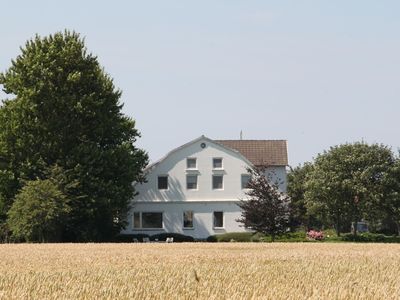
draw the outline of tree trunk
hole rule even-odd
[[[339,237],[341,232],[340,231],[340,222],[338,219],[336,222],[335,228],[337,236]]]
[[[357,231],[358,223],[359,222],[355,221],[353,223],[353,235],[356,236],[357,235]]]
[[[397,236],[400,236],[400,222],[399,221],[395,221],[395,222],[397,229]]]

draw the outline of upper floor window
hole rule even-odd
[[[187,175],[186,177],[187,185],[187,189],[192,189],[196,190],[197,188],[197,175]]]
[[[242,174],[241,177],[241,188],[244,189],[248,188],[248,184],[251,178],[252,177],[248,174]]]
[[[167,190],[168,188],[168,176],[166,175],[161,175],[163,176],[158,176],[158,189],[161,190]]]
[[[222,158],[213,158],[213,168],[216,169],[221,169],[222,167]]]
[[[223,189],[223,175],[213,175],[212,178],[212,185],[213,189]]]
[[[196,158],[187,158],[187,169],[196,169],[197,167],[197,163]]]

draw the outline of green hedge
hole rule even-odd
[[[350,234],[352,233],[348,233],[341,236],[340,235],[340,240],[347,242],[355,242],[376,243],[400,243],[400,237],[396,236],[386,236],[382,234],[366,233],[361,233],[356,235]]]
[[[400,237],[394,236],[387,236],[382,234],[366,233],[360,233],[355,236],[349,233],[342,234],[339,238],[335,233],[324,231],[325,235],[325,239],[321,242],[342,242],[375,243],[400,243]],[[228,233],[209,236],[206,241],[209,242],[271,242],[271,237],[260,233],[244,232],[231,232],[233,233]],[[194,237],[176,233],[162,233],[150,236],[146,234],[121,234],[116,237],[115,242],[122,242],[126,243],[131,242],[135,239],[142,243],[143,238],[150,238],[151,241],[165,241],[167,237],[173,237],[174,242],[194,242]],[[289,232],[275,238],[275,242],[316,242],[308,240],[304,231],[299,231],[297,232]]]
[[[272,241],[271,237],[260,233],[242,232],[232,232],[234,233],[229,233],[209,236],[207,239],[208,242],[270,242]],[[295,232],[291,233],[287,233],[281,236],[277,236],[274,241],[283,242],[304,242],[308,241],[306,238],[306,232]]]
[[[296,232],[290,232],[276,237],[275,240],[277,242],[352,242],[385,243],[400,243],[400,237],[392,236],[386,236],[382,234],[366,233],[361,233],[355,236],[349,233],[343,234],[339,237],[333,232],[328,232],[328,235],[324,230],[325,236],[324,241],[315,241],[307,239],[306,233],[303,231]],[[207,239],[208,242],[272,242],[271,236],[267,236],[262,234],[256,233],[257,234],[246,232],[232,232],[234,233],[229,233],[209,236]]]
[[[208,242],[259,242],[264,236],[265,235],[259,233],[245,232],[231,232],[233,233],[229,233],[214,235],[209,236],[207,239]]]

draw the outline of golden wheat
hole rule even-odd
[[[212,244],[202,243],[180,244],[34,244],[0,245],[0,299],[180,299],[351,299],[400,299],[400,245],[368,244],[339,244],[281,243],[265,244],[224,243]]]

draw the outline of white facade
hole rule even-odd
[[[132,207],[128,216],[128,226],[120,233],[127,234],[145,233],[150,235],[163,232],[179,233],[192,236],[198,239],[204,239],[211,235],[228,232],[236,232],[247,231],[242,225],[236,221],[241,215],[240,209],[237,205],[239,199],[246,199],[245,191],[242,187],[242,175],[247,175],[246,168],[253,164],[237,151],[232,150],[203,136],[172,151],[165,157],[147,169],[147,182],[135,186],[138,195],[132,201]],[[280,191],[286,191],[286,166],[275,166],[267,170],[272,181],[279,183]],[[168,184],[165,190],[165,177],[167,177]],[[186,217],[186,227],[184,227],[184,213]],[[152,224],[156,224],[153,228],[149,228]],[[214,189],[213,186],[213,176],[219,178],[214,178]],[[192,182],[197,178],[197,184]],[[189,186],[186,184],[189,179]]]

